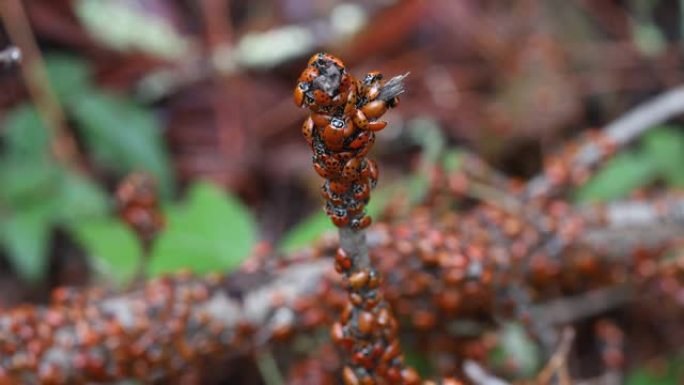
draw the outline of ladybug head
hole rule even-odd
[[[372,72],[367,73],[363,81],[364,85],[370,85],[374,83],[383,79],[383,75],[378,71],[370,71]]]

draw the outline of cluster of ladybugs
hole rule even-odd
[[[180,273],[175,276],[151,281],[140,291],[123,300],[98,290],[83,291],[76,288],[60,288],[53,293],[53,303],[48,307],[23,307],[4,313],[0,319],[0,385],[28,384],[47,385],[106,383],[134,378],[142,383],[154,383],[202,368],[212,362],[212,358],[225,352],[249,349],[252,333],[255,329],[244,320],[231,328],[211,314],[205,305],[215,293],[224,286],[223,278],[217,275],[198,279],[187,273]]]
[[[388,109],[397,105],[398,99],[395,94],[385,98],[381,93],[384,84],[382,74],[376,71],[368,73],[360,82],[347,72],[341,60],[329,54],[319,53],[311,57],[306,68],[299,77],[294,93],[295,104],[307,108],[312,112],[302,125],[302,132],[313,152],[313,166],[316,172],[326,180],[321,192],[326,202],[326,212],[336,226],[341,227],[349,226],[354,229],[363,229],[370,225],[372,219],[364,213],[364,209],[369,200],[371,189],[377,184],[378,172],[376,162],[365,158],[375,140],[375,132],[382,130],[388,123],[378,120]]]
[[[119,216],[131,227],[142,241],[147,248],[154,238],[164,226],[164,218],[159,207],[158,196],[155,182],[149,174],[141,173],[131,173],[118,187],[116,193],[116,198]]]
[[[544,161],[544,183],[540,185],[530,184],[535,189],[527,191],[531,197],[544,199],[555,195],[569,187],[578,187],[587,182],[593,173],[601,163],[615,153],[618,147],[616,142],[601,130],[587,130],[576,140],[571,141],[559,150],[548,156]]]
[[[335,269],[345,276],[348,288],[349,301],[340,318],[332,327],[331,334],[332,340],[349,354],[351,365],[344,367],[343,372],[344,385],[377,384],[380,378],[391,384],[415,385],[420,384],[420,377],[414,369],[405,366],[398,338],[398,323],[394,317],[379,288],[380,282],[380,275],[377,270],[371,267],[358,268],[354,266],[354,261],[340,248],[337,252],[335,260]]]
[[[391,384],[414,385],[436,385],[434,381],[423,381],[415,370],[405,364],[399,340],[399,325],[388,303],[384,300],[380,285],[380,273],[373,267],[357,267],[343,249],[338,248],[335,258],[335,269],[345,277],[349,299],[338,322],[334,323],[331,329],[331,337],[334,342],[348,353],[351,358],[350,365],[344,366],[342,374],[345,385],[372,385]],[[443,385],[463,385],[460,381],[450,378],[444,378],[439,383]]]
[[[378,177],[377,164],[365,158],[375,141],[375,133],[386,126],[386,122],[377,120],[390,108],[397,105],[400,91],[389,96],[383,96],[384,81],[381,74],[376,71],[369,73],[359,82],[347,72],[341,60],[329,54],[320,53],[312,56],[299,79],[294,92],[295,104],[310,108],[311,114],[302,125],[302,131],[313,152],[314,169],[325,181],[322,190],[326,203],[326,212],[336,226],[359,230],[370,226],[371,218],[363,212]],[[346,278],[348,300],[339,321],[332,326],[331,335],[334,342],[347,351],[350,357],[349,364],[343,368],[342,375],[345,385],[371,385],[392,384],[421,385],[421,378],[413,368],[405,365],[398,338],[398,324],[380,290],[380,273],[373,266],[357,266],[359,261],[349,256],[342,248],[338,248],[335,260],[335,269]],[[454,380],[446,379],[443,384],[460,384]]]

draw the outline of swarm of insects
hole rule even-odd
[[[384,82],[382,74],[376,71],[369,72],[362,80],[358,80],[348,73],[341,60],[329,54],[321,53],[313,55],[299,78],[294,93],[295,104],[310,109],[311,114],[303,123],[302,132],[313,152],[313,166],[316,172],[327,181],[322,187],[322,194],[326,202],[326,212],[336,226],[341,227],[349,226],[353,229],[362,229],[370,226],[371,218],[363,212],[370,196],[370,190],[377,184],[378,170],[375,162],[366,158],[375,140],[375,133],[386,127],[387,122],[379,120],[389,108],[396,107],[399,101],[397,96],[404,91],[401,79]]]
[[[341,246],[336,253],[334,269],[344,277],[348,296],[348,300],[340,318],[331,328],[331,339],[347,353],[349,363],[343,368],[342,375],[345,385],[401,384],[418,385],[422,380],[415,370],[405,364],[398,337],[399,325],[382,293],[380,273],[370,262],[366,251],[354,250],[345,245],[343,238],[365,244],[364,229],[370,225],[372,219],[363,211],[370,198],[370,191],[377,184],[378,170],[376,163],[366,158],[375,140],[375,132],[385,129],[387,122],[379,120],[388,109],[398,105],[398,97],[404,90],[401,76],[385,82],[381,73],[372,70],[360,81],[349,74],[341,60],[329,54],[320,53],[313,55],[299,78],[294,93],[295,102],[298,106],[310,108],[311,114],[302,125],[302,131],[313,152],[313,165],[317,173],[326,180],[321,192],[326,202],[326,212],[336,226],[347,231],[340,233]],[[445,384],[457,384],[452,380],[445,380]]]

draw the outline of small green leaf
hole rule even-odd
[[[150,275],[154,276],[175,271],[182,268],[188,268],[200,274],[216,271],[226,271],[236,268],[251,252],[256,242],[256,228],[255,221],[248,209],[234,196],[226,194],[214,185],[207,183],[197,183],[191,187],[183,204],[172,207],[167,210],[167,229],[161,233],[152,250],[149,271]]]
[[[521,324],[514,322],[510,322],[503,325],[499,333],[499,343],[492,352],[490,358],[493,366],[503,371],[512,371],[511,375],[516,378],[528,378],[536,373],[541,361],[541,356],[538,347],[530,338]]]
[[[432,165],[436,163],[445,145],[445,138],[438,123],[434,119],[427,117],[418,117],[409,122],[411,139],[422,148],[422,162],[425,164]]]
[[[114,218],[104,218],[71,224],[69,231],[88,253],[89,259],[94,268],[103,276],[119,285],[126,285],[135,275],[142,256],[142,248],[135,234],[123,223],[119,220]]]
[[[299,223],[292,229],[287,232],[280,243],[280,249],[284,252],[289,253],[303,248],[311,244],[322,236],[326,232],[334,231],[335,227],[322,208]]]
[[[71,171],[63,171],[61,180],[61,184],[59,194],[56,198],[59,202],[59,217],[62,221],[69,222],[81,221],[85,219],[105,216],[109,210],[109,199],[106,193],[96,184],[82,175]]]
[[[424,353],[418,351],[409,344],[402,343],[402,347],[404,347],[404,357],[406,362],[409,366],[413,368],[424,378],[429,377],[433,377],[435,371],[433,364]]]
[[[632,29],[634,44],[642,53],[648,56],[656,56],[664,51],[668,45],[665,37],[659,27],[654,23],[639,23],[634,25]]]
[[[45,63],[50,83],[60,101],[68,105],[76,98],[83,95],[92,92],[92,83],[91,85],[92,70],[88,62],[78,57],[59,53],[52,53],[45,56]]]
[[[47,206],[36,206],[31,209],[11,214],[0,221],[0,238],[6,249],[9,260],[18,275],[27,281],[35,283],[43,279],[47,269],[48,245],[50,240],[51,218],[51,208]]]
[[[669,126],[665,126],[649,131],[644,137],[641,142],[645,156],[647,156],[656,163],[659,172],[669,184],[677,186],[684,186],[684,134],[678,128]]]
[[[459,149],[450,149],[444,152],[443,159],[443,167],[446,172],[453,172],[459,170],[462,165],[463,159],[463,151]]]
[[[123,172],[129,172],[137,170],[144,170],[155,176],[159,183],[161,191],[165,196],[169,196],[173,187],[173,179],[170,162],[162,136],[158,119],[151,111],[124,98],[110,94],[100,93],[91,93],[78,98],[72,106],[74,116],[90,148],[100,162]]]
[[[651,158],[635,152],[624,152],[617,155],[612,159],[587,183],[577,191],[576,200],[579,202],[602,201],[623,198],[635,189],[646,185],[653,181],[657,174],[658,166]]]
[[[11,158],[32,159],[47,159],[50,155],[50,136],[48,132],[45,128],[35,107],[29,104],[24,104],[12,110],[6,117],[4,124],[5,129],[2,135],[6,142],[7,156]]]
[[[34,205],[40,205],[48,201],[52,201],[59,188],[59,169],[55,164],[40,160],[24,160],[16,158],[9,159],[0,159],[0,204],[4,204],[12,207],[17,210],[29,209]]]

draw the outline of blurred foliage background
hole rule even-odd
[[[232,270],[256,248],[291,250],[303,247],[331,227],[319,208],[318,179],[310,169],[310,156],[298,129],[304,113],[293,106],[290,92],[306,58],[320,49],[342,56],[355,74],[376,68],[390,75],[411,71],[402,107],[389,113],[390,128],[381,133],[375,151],[383,171],[380,190],[374,196],[371,211],[377,213],[393,194],[407,194],[417,201],[427,186],[425,169],[438,162],[457,168],[462,150],[475,152],[508,174],[525,179],[539,170],[542,156],[582,130],[602,126],[644,99],[683,82],[684,2],[672,0],[548,0],[544,1],[444,0],[199,0],[4,0],[2,10],[1,42],[21,47],[25,60],[0,71],[0,308],[28,300],[42,301],[55,285],[103,284],[126,288],[140,270],[150,277],[184,267],[200,272]],[[675,122],[654,131],[617,157],[574,195],[579,202],[623,197],[650,186],[684,186],[684,136],[681,126]],[[119,181],[133,171],[146,171],[157,181],[167,225],[149,250],[115,214],[113,193]],[[631,377],[629,384],[674,384],[681,376],[666,374],[657,382],[645,367]]]

